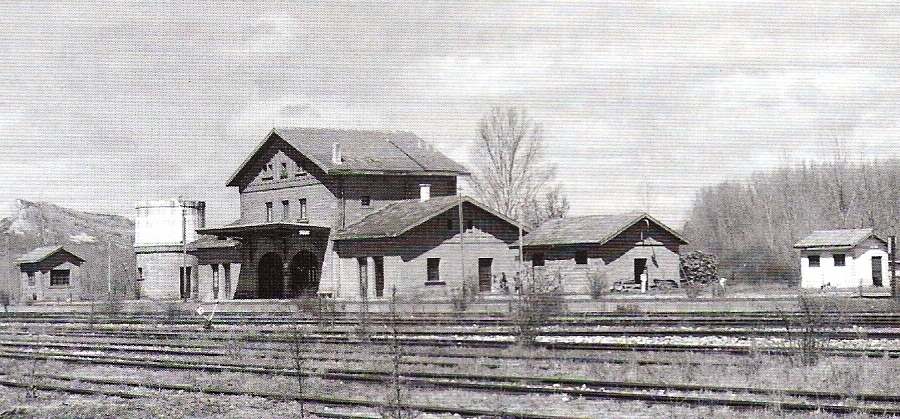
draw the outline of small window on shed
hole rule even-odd
[[[574,260],[575,258],[575,263],[579,265],[586,265],[588,262],[587,251],[585,250],[577,250],[575,253]]]
[[[846,264],[846,258],[845,254],[834,254],[833,256],[834,262],[834,266],[839,267],[845,266]]]
[[[70,282],[70,270],[50,270],[50,286],[69,286]]]
[[[545,264],[544,254],[542,253],[534,253],[531,258],[532,262],[532,266],[536,267],[539,266],[544,266]]]
[[[360,200],[361,206],[364,207],[370,207],[371,203],[371,199],[370,196],[362,196]]]
[[[819,267],[820,265],[820,256],[818,255],[809,255],[808,258],[809,263],[809,267]]]

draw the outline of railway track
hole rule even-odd
[[[786,411],[812,411],[836,413],[863,413],[875,415],[900,415],[900,396],[792,390],[788,389],[596,380],[572,378],[444,373],[421,373],[406,372],[402,377],[404,384],[419,387],[436,387],[494,393],[523,394],[558,394],[573,398],[638,401],[665,404],[718,406],[745,409],[778,409]],[[184,391],[221,395],[246,395],[283,400],[286,396],[299,400],[333,406],[351,406],[384,407],[383,403],[330,397],[251,391],[146,381],[53,374],[40,374],[37,378],[93,384],[147,388],[159,390]],[[175,363],[171,361],[127,360],[111,358],[51,356],[56,361],[99,364],[148,369],[174,369],[182,371],[231,372],[268,375],[295,375],[297,371],[290,368],[212,364]],[[389,372],[369,369],[328,369],[316,375],[323,379],[388,384],[392,378]],[[405,408],[423,412],[504,417],[511,414],[516,417],[555,418],[551,415],[521,415],[517,412],[503,412],[407,404]],[[147,394],[123,392],[117,389],[100,390],[74,386],[68,387],[55,384],[40,384],[37,390],[62,391],[80,394],[98,394],[129,398],[147,397]],[[0,385],[19,387],[25,386],[20,382],[1,380]]]

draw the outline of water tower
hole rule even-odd
[[[136,254],[138,287],[141,299],[196,299],[198,294],[197,265],[197,257],[185,253],[185,244],[197,240],[196,229],[205,227],[205,202],[179,199],[145,201],[137,203],[136,208],[134,249]]]

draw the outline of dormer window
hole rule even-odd
[[[273,180],[274,178],[273,171],[273,167],[271,163],[268,163],[263,170],[262,176],[261,180],[266,181]]]
[[[371,205],[371,200],[370,196],[362,196],[360,200],[362,208],[363,207],[370,207]]]

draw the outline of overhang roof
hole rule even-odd
[[[814,231],[803,239],[794,244],[794,248],[802,249],[823,248],[851,248],[856,246],[871,237],[876,239],[887,245],[886,241],[875,234],[872,228],[864,229],[850,229],[822,230]]]
[[[227,186],[239,186],[239,180],[243,178],[251,168],[251,162],[267,144],[280,138],[328,174],[377,174],[385,173],[404,174],[428,174],[451,175],[469,174],[468,170],[435,149],[413,133],[399,131],[348,130],[309,128],[274,128],[227,182]],[[339,145],[342,162],[337,164],[331,160],[334,144]]]
[[[200,235],[197,240],[188,243],[186,250],[190,252],[202,249],[215,249],[232,248],[240,245],[240,242],[232,238],[228,238],[220,239],[216,236],[212,235]]]
[[[415,227],[463,203],[476,207],[515,227],[519,225],[513,220],[500,214],[471,198],[462,196],[443,196],[421,201],[417,199],[394,202],[365,217],[359,221],[335,233],[334,240],[372,239],[398,237]],[[523,227],[524,232],[529,230]]]
[[[329,235],[330,227],[317,226],[298,223],[277,222],[261,223],[244,223],[240,220],[238,220],[231,224],[221,227],[197,229],[198,234],[217,236],[215,237],[236,238],[264,234],[284,235],[293,234],[300,234],[305,231],[315,235]]]
[[[569,217],[547,221],[532,232],[523,238],[523,246],[555,246],[562,245],[595,244],[601,245],[611,240],[635,224],[644,220],[657,225],[672,235],[683,244],[687,244],[687,239],[646,213],[628,213],[619,215],[595,215],[575,217]]]
[[[38,263],[61,251],[70,255],[81,262],[84,262],[84,259],[64,249],[64,247],[60,245],[54,245],[52,246],[46,246],[37,248],[18,257],[14,262],[18,264]]]

